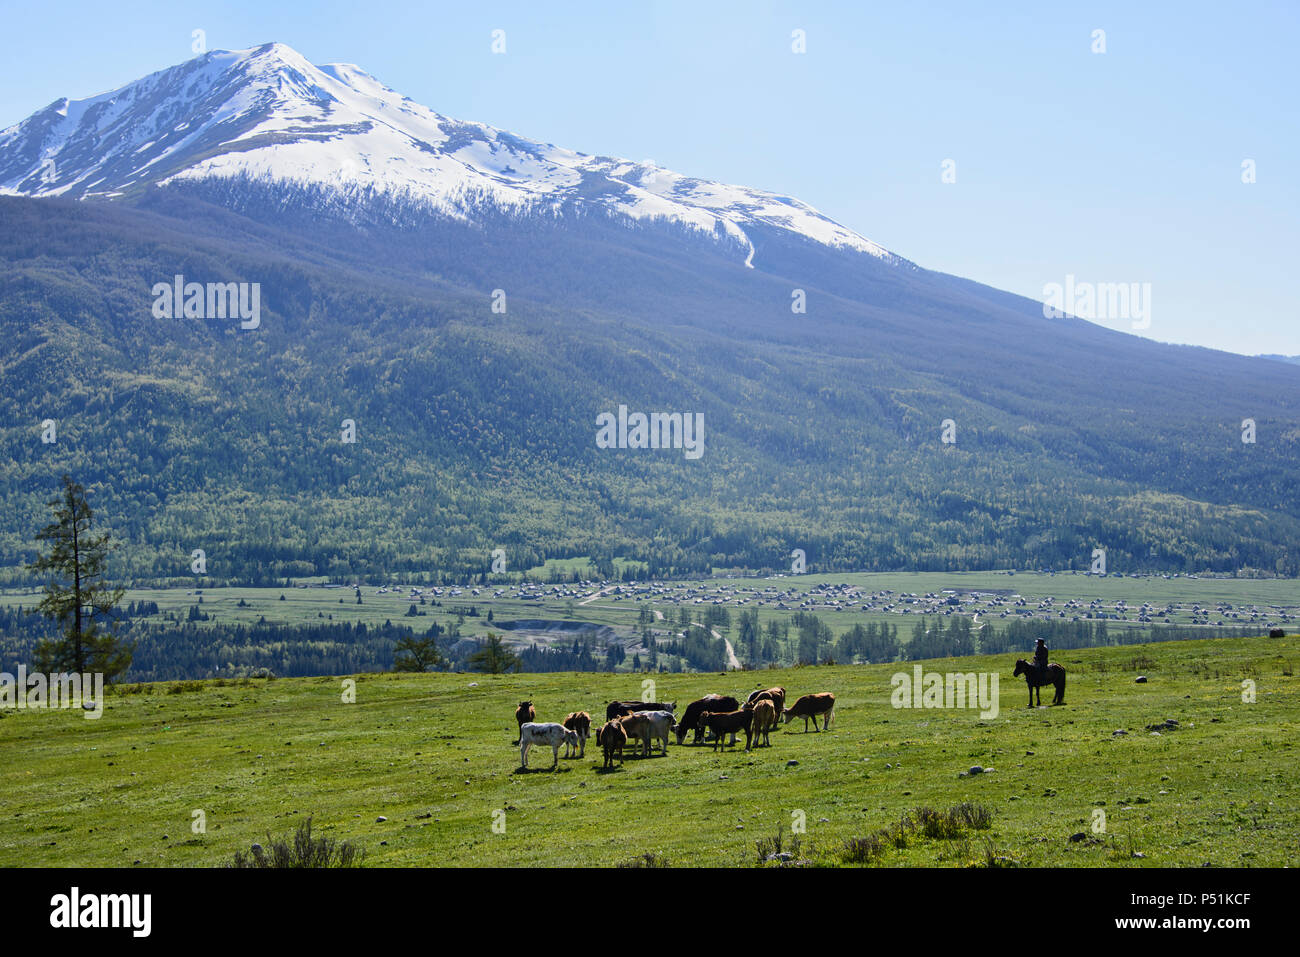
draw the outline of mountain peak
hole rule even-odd
[[[316,197],[336,212],[379,195],[417,213],[472,220],[486,211],[549,217],[603,213],[632,223],[658,221],[715,239],[753,266],[755,227],[793,234],[812,243],[863,253],[894,263],[903,262],[878,245],[794,199],[753,189],[690,178],[652,164],[578,153],[477,124],[450,119],[399,94],[353,63],[315,65],[287,44],[272,42],[245,50],[209,52],[115,90],[82,100],[60,100],[0,134],[0,193],[92,199],[126,198],[148,188],[184,188],[198,184],[231,192],[248,183]]]

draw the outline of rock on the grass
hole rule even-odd
[[[1148,679],[1146,675],[1140,675],[1135,678],[1135,683],[1147,683]]]
[[[385,823],[388,819],[383,815],[377,817],[376,823]]]
[[[970,768],[968,773],[971,775],[976,775],[984,773],[985,770],[982,766],[976,765]]]
[[[1118,729],[1112,732],[1112,736],[1124,736],[1128,734],[1127,730],[1123,729]]]

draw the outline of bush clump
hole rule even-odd
[[[267,837],[267,845],[253,844],[248,853],[237,851],[230,866],[237,868],[336,868],[360,867],[365,855],[364,849],[349,841],[338,842],[329,838],[312,836],[312,817],[308,818],[298,825],[292,839]]]

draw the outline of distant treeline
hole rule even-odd
[[[122,616],[117,623],[119,634],[136,645],[131,668],[126,677],[130,681],[154,681],[222,677],[239,677],[270,672],[278,676],[299,676],[345,674],[390,670],[393,664],[393,646],[398,639],[415,634],[413,628],[386,623],[382,625],[327,623],[292,626],[264,623],[244,624],[177,622],[152,622]],[[0,608],[0,670],[13,673],[19,663],[31,665],[30,652],[37,640],[55,635],[54,625],[27,609]]]

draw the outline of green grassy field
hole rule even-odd
[[[533,698],[540,720],[558,720],[575,708],[601,714],[608,699],[641,696],[640,676],[593,674],[510,675],[358,675],[354,703],[343,702],[344,678],[307,678],[133,686],[111,695],[99,721],[72,711],[0,711],[0,745],[8,758],[0,772],[0,863],[6,865],[213,866],[312,815],[318,832],[364,845],[367,865],[615,865],[650,852],[674,865],[756,865],[756,842],[780,832],[789,851],[794,821],[807,821],[796,856],[818,864],[841,864],[844,840],[869,835],[923,806],[943,810],[964,800],[989,808],[993,825],[948,839],[913,834],[906,847],[887,846],[877,864],[960,866],[995,859],[1026,866],[1283,865],[1294,861],[1300,842],[1300,782],[1295,744],[1300,717],[1297,638],[1259,638],[1065,651],[1054,655],[1070,672],[1065,706],[1030,709],[1007,656],[924,662],[926,671],[1000,671],[1000,714],[984,721],[975,710],[891,708],[891,675],[909,665],[807,667],[749,673],[657,676],[656,697],[681,703],[711,691],[734,693],[780,683],[791,695],[833,690],[837,717],[829,733],[803,733],[800,720],[772,734],[772,748],[718,752],[688,745],[602,773],[596,748],[550,772],[550,753],[533,752],[528,773],[520,773],[512,710],[520,698]],[[1255,703],[1242,702],[1245,679],[1256,682]],[[1177,730],[1148,731],[1167,718],[1180,722]],[[206,832],[193,831],[196,810],[204,814]],[[1105,814],[1105,833],[1093,833],[1098,810]],[[973,764],[993,769],[962,777]]]

